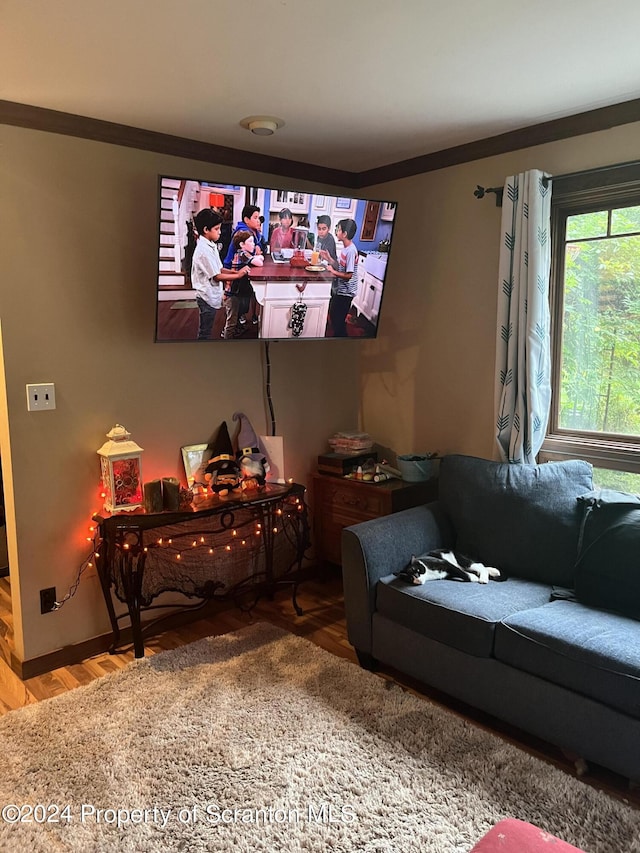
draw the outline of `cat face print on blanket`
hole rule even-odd
[[[496,568],[487,566],[460,553],[446,549],[438,549],[419,556],[412,556],[411,561],[408,566],[394,574],[399,578],[415,585],[420,585],[430,580],[448,579],[468,582],[487,583],[491,579],[497,580],[501,578],[500,571]]]

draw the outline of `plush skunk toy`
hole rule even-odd
[[[239,469],[233,449],[226,422],[223,421],[214,440],[208,448],[211,452],[204,468],[204,479],[211,490],[223,496],[238,486],[240,477]]]
[[[269,467],[266,458],[259,449],[257,437],[247,416],[242,412],[235,412],[232,417],[234,421],[239,421],[240,429],[237,438],[238,449],[236,456],[238,462],[241,480],[241,487],[246,490],[257,489],[265,485],[266,477]]]

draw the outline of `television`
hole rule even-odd
[[[276,189],[161,175],[158,179],[158,263],[155,342],[314,340],[373,338],[377,335],[394,227],[396,203],[392,201],[331,195],[321,192]],[[215,279],[209,274],[223,264]]]

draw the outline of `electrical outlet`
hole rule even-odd
[[[44,614],[53,611],[56,601],[56,588],[54,587],[44,589],[40,590],[41,613]]]
[[[41,411],[52,410],[56,408],[55,393],[55,387],[54,383],[42,383],[38,384],[26,384],[27,404],[28,411]]]

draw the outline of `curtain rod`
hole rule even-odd
[[[478,199],[482,199],[485,195],[491,193],[496,195],[496,207],[502,207],[504,187],[492,187],[486,188],[478,185],[473,195]]]
[[[576,178],[608,171],[640,166],[640,160],[634,160],[580,171],[543,177],[542,180],[546,187],[551,180],[559,180],[569,178]],[[483,198],[486,194],[493,193],[496,195],[496,206],[501,207],[503,196],[503,187],[492,187],[486,188],[478,185],[473,195],[479,199]]]

